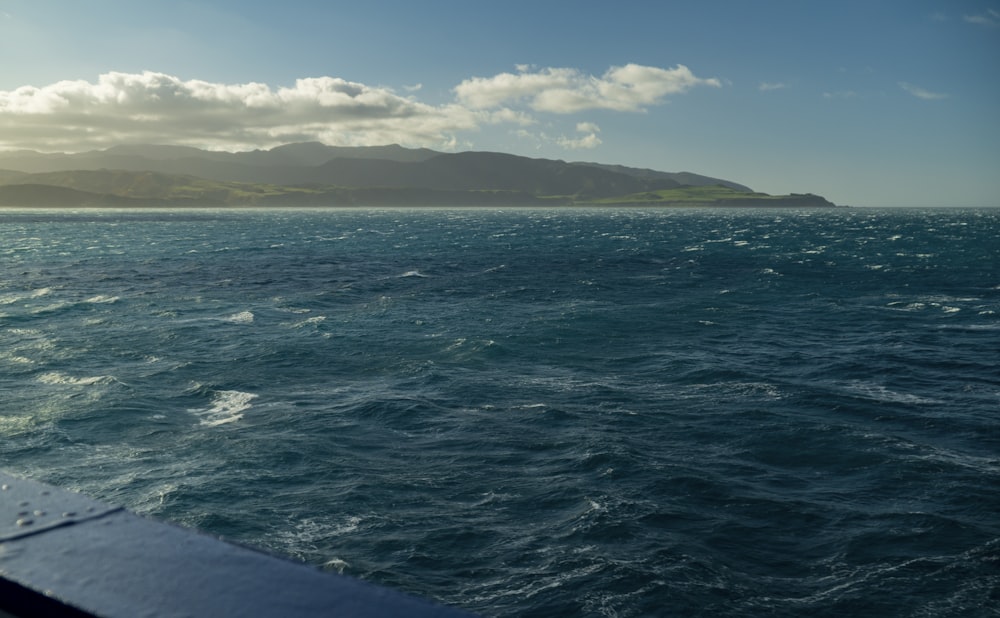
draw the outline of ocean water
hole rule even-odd
[[[985,616],[1000,605],[1000,210],[334,210],[0,211],[0,467],[201,530],[490,616]]]

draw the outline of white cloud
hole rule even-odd
[[[576,124],[576,132],[587,134],[577,138],[561,137],[555,140],[557,144],[566,149],[593,149],[600,145],[602,141],[597,135],[601,130],[597,124],[590,122],[581,122]]]
[[[715,78],[705,79],[697,77],[684,65],[669,69],[632,64],[611,68],[599,78],[570,68],[547,68],[531,72],[530,67],[518,66],[518,74],[504,73],[487,78],[476,77],[463,81],[454,89],[459,102],[475,109],[483,109],[513,104],[524,103],[534,111],[566,114],[591,109],[600,109],[631,112],[642,111],[644,106],[662,103],[669,95],[682,94],[697,86],[721,87],[721,83]]]
[[[992,9],[988,9],[983,13],[972,15],[964,14],[963,18],[966,22],[990,27],[994,27],[1000,25],[1000,11]]]
[[[540,148],[546,144],[553,144],[568,150],[591,149],[595,148],[602,144],[602,140],[597,135],[601,130],[599,126],[591,122],[581,122],[576,124],[576,132],[586,134],[575,138],[564,136],[551,136],[544,132],[534,133],[521,128],[515,133],[519,138],[535,142],[535,147]]]
[[[228,150],[263,148],[289,142],[317,140],[332,145],[372,145],[393,143],[444,148],[464,142],[458,134],[476,131],[484,126],[506,124],[524,127],[537,123],[536,113],[565,114],[590,108],[634,112],[701,85],[719,87],[718,80],[697,78],[684,66],[666,69],[631,64],[611,69],[598,79],[573,69],[519,67],[520,73],[465,80],[455,88],[455,101],[436,105],[426,104],[416,98],[420,85],[404,86],[405,94],[329,76],[298,79],[293,85],[278,87],[256,82],[233,84],[184,79],[158,72],[129,73],[111,72],[100,75],[96,81],[63,81],[40,87],[27,86],[0,93],[0,149],[25,148],[49,151],[78,151],[126,143],[176,144]],[[581,121],[576,130],[586,135],[575,138],[546,138],[567,148],[591,148],[600,144],[597,125]]]
[[[185,81],[163,73],[145,72],[140,74],[112,73],[102,74],[95,83],[84,81],[63,81],[40,88],[24,87],[11,91],[0,91],[0,146],[55,150],[75,150],[134,142],[169,143],[233,149],[268,146],[294,141],[319,140],[329,144],[354,145],[397,143],[409,145],[435,145],[448,142],[456,131],[474,130],[484,122],[484,115],[455,104],[432,106],[396,95],[393,91],[330,77],[299,79],[293,86],[274,89],[262,83],[226,84],[195,80]]]
[[[787,88],[786,84],[778,82],[761,82],[757,88],[761,91],[769,91],[783,89]]]
[[[495,124],[510,123],[525,126],[535,124],[535,119],[527,113],[507,108],[502,108],[488,113],[478,112],[480,114],[485,114],[485,116],[491,124]]]
[[[899,82],[899,86],[908,93],[918,98],[926,100],[931,100],[944,99],[949,97],[949,95],[944,93],[938,93],[932,92],[906,82]]]
[[[560,146],[566,149],[572,150],[581,149],[594,149],[602,143],[595,133],[591,133],[579,138],[568,138],[564,136],[556,139],[555,142]]]

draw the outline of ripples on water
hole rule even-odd
[[[996,373],[1000,338],[1000,211],[655,211],[339,211],[0,212],[0,455],[5,468],[162,517],[489,615],[987,615],[1000,601],[1000,374]]]

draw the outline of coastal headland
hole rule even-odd
[[[735,182],[687,172],[666,172],[613,165],[532,158],[493,152],[442,153],[426,149],[409,149],[396,145],[372,147],[333,147],[313,142],[284,145],[268,150],[233,153],[174,146],[136,145],[72,154],[19,151],[0,152],[0,207],[131,207],[430,206],[548,206],[781,207],[807,208],[836,206],[824,198],[813,194],[767,195]]]

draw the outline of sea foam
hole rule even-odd
[[[253,322],[256,316],[250,311],[242,311],[226,317],[225,321],[238,324],[248,324]]]
[[[83,377],[73,377],[60,372],[48,372],[38,376],[38,381],[45,384],[56,385],[88,386],[96,384],[106,384],[115,381],[115,377],[102,375]]]
[[[235,422],[243,418],[243,412],[252,406],[252,401],[257,398],[257,394],[233,390],[217,391],[213,394],[212,405],[206,409],[195,409],[189,410],[201,417],[201,425],[212,427]]]

